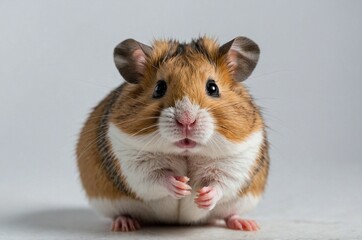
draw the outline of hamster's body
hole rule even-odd
[[[103,215],[114,219],[113,230],[129,231],[137,229],[140,222],[195,224],[205,223],[215,219],[225,219],[228,227],[235,229],[256,230],[258,226],[252,221],[242,219],[238,216],[255,207],[264,190],[269,168],[268,146],[263,119],[247,90],[239,83],[250,75],[256,64],[259,50],[252,41],[240,37],[220,47],[212,40],[205,38],[198,39],[190,44],[180,44],[174,41],[156,41],[152,49],[131,39],[123,42],[115,49],[115,63],[122,75],[128,81],[113,91],[94,109],[82,130],[77,148],[78,165],[82,183],[92,206]]]

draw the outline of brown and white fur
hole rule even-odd
[[[258,108],[242,83],[252,72],[258,60],[259,48],[254,42],[244,37],[238,37],[220,47],[213,39],[203,37],[186,44],[171,40],[154,41],[152,48],[129,38],[115,47],[114,58],[118,69],[127,82],[113,91],[94,108],[81,133],[77,148],[77,157],[81,180],[91,205],[100,213],[113,219],[112,230],[117,231],[129,231],[138,229],[142,223],[163,223],[200,224],[217,219],[225,219],[227,226],[232,229],[249,230],[257,230],[258,226],[254,221],[243,219],[239,216],[256,206],[263,192],[267,180],[269,164],[268,145],[263,119]],[[155,87],[161,79],[167,83],[167,90],[161,98],[153,97]],[[219,90],[219,96],[215,97],[207,94],[205,86],[210,79],[214,80]]]

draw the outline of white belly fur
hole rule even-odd
[[[125,198],[124,199],[114,200],[94,198],[90,199],[90,203],[98,212],[107,217],[114,218],[123,214],[128,214],[143,221],[150,222],[179,223],[191,224],[196,223],[203,223],[216,218],[224,218],[233,214],[242,214],[255,206],[260,198],[248,195],[239,198],[237,195],[242,186],[249,181],[249,174],[255,162],[263,140],[263,134],[261,130],[250,135],[244,142],[236,144],[228,143],[228,149],[223,149],[229,154],[226,156],[221,156],[213,158],[209,157],[199,158],[196,155],[195,159],[190,158],[187,162],[182,157],[162,155],[162,156],[155,154],[153,157],[151,153],[140,153],[140,150],[132,149],[128,142],[133,139],[123,133],[117,128],[111,124],[108,135],[112,145],[112,149],[118,159],[122,159],[119,163],[123,170],[123,174],[128,184],[143,201],[134,200]],[[228,186],[224,190],[223,197],[213,210],[209,211],[203,209],[199,209],[194,202],[196,191],[200,186],[202,176],[207,177],[208,173],[216,168],[229,176],[222,178],[224,186]],[[180,200],[176,200],[169,196],[166,190],[163,186],[154,184],[147,178],[150,169],[170,169],[175,172],[175,175],[183,176],[187,174],[191,179],[190,184],[193,189],[193,194]],[[148,161],[141,161],[143,157],[149,159],[150,157],[155,159]],[[227,141],[219,136],[219,142]],[[138,165],[134,163],[141,163]]]
[[[252,195],[249,195],[217,205],[213,210],[209,211],[198,208],[194,202],[194,194],[180,200],[176,200],[171,197],[167,197],[162,199],[147,202],[147,203],[136,200],[130,199],[111,200],[107,199],[95,198],[90,198],[90,204],[99,214],[112,219],[120,215],[130,215],[145,222],[175,223],[188,224],[192,224],[205,223],[211,220],[218,219],[222,219],[234,214],[242,215],[256,206],[260,198]]]

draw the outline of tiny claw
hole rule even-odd
[[[113,222],[111,227],[112,231],[116,232],[119,231],[123,232],[134,231],[140,229],[140,225],[138,221],[135,219],[129,216],[124,216],[120,215],[122,216],[118,216]]]
[[[194,201],[200,209],[201,208],[208,210],[211,210],[216,206],[217,202],[221,199],[222,195],[222,193],[215,187],[211,187],[207,186],[197,190],[198,193]]]
[[[190,190],[193,189],[185,182],[189,180],[190,179],[184,176],[170,176],[166,178],[165,185],[169,192],[171,196],[172,196],[177,199],[178,199],[182,198],[191,194]]]
[[[175,179],[184,183],[187,183],[190,179],[188,177],[184,176],[175,176]]]
[[[252,220],[243,219],[239,216],[237,215],[233,215],[225,219],[226,224],[229,229],[237,230],[250,231],[256,231],[260,229],[260,228],[256,222]]]
[[[212,187],[206,186],[208,187],[204,187],[196,191],[198,193],[200,194],[198,195],[202,195],[207,193],[211,191],[212,189]]]

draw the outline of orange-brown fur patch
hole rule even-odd
[[[97,145],[97,139],[99,139],[99,132],[100,122],[104,114],[105,109],[110,101],[111,94],[106,98],[92,111],[81,132],[76,151],[77,157],[77,162],[80,174],[80,179],[88,197],[100,197],[110,199],[117,199],[123,197],[135,197],[131,194],[119,191],[110,178],[102,164],[102,157]],[[118,162],[114,160],[114,164],[120,173],[120,167]],[[124,181],[124,179],[120,179],[120,181]],[[106,134],[105,132],[100,134]]]

